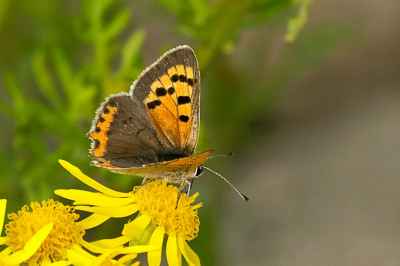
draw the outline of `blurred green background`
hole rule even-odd
[[[189,0],[130,1],[122,0],[22,1],[0,0],[0,170],[0,197],[9,199],[8,211],[19,209],[25,202],[52,197],[54,188],[82,187],[56,163],[59,158],[66,159],[109,186],[126,191],[140,181],[131,177],[112,174],[91,166],[88,154],[89,142],[86,135],[97,107],[108,94],[127,90],[140,72],[167,50],[181,44],[190,44],[198,55],[202,75],[201,132],[198,151],[213,147],[220,153],[233,152],[234,157],[213,159],[208,165],[228,176],[253,199],[245,204],[214,176],[204,175],[194,186],[194,191],[200,191],[205,207],[201,209],[201,228],[199,238],[192,242],[204,265],[364,265],[394,265],[400,261],[399,210],[396,205],[400,197],[398,176],[400,152],[399,105],[399,19],[395,12],[400,6],[395,0],[381,1],[355,0],[351,1],[269,0]],[[109,236],[119,231],[110,225],[98,235]]]

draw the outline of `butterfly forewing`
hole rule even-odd
[[[182,151],[187,155],[192,154],[197,142],[197,135],[199,120],[199,83],[200,77],[197,60],[192,49],[187,46],[179,46],[163,55],[160,59],[142,73],[137,82],[132,85],[132,93],[141,100],[157,128],[169,141],[178,150]]]

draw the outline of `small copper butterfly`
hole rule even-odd
[[[210,150],[194,154],[198,139],[200,118],[200,73],[197,59],[192,48],[186,45],[182,45],[168,51],[141,73],[136,81],[131,85],[129,93],[118,93],[107,98],[98,109],[88,136],[91,141],[91,147],[89,152],[93,159],[93,164],[117,173],[137,175],[152,179],[161,178],[173,183],[189,185],[189,191],[192,180],[200,175],[204,168],[216,174],[233,186],[229,181],[219,174],[203,165],[214,151]],[[246,196],[240,192],[241,197],[247,200]]]

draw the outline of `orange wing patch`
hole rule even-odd
[[[95,126],[94,130],[89,133],[89,138],[93,141],[93,145],[89,152],[96,157],[103,157],[105,154],[108,141],[108,134],[110,126],[114,119],[114,117],[118,110],[117,107],[113,106],[109,104],[104,107],[103,112],[100,116]]]
[[[144,103],[147,107],[150,112],[150,114],[155,123],[156,127],[165,135],[172,144],[178,145],[179,141],[179,129],[176,123],[176,117],[177,113],[176,106],[175,102],[173,98],[169,96],[168,91],[158,79],[152,83],[151,87],[151,91],[148,96],[144,99]]]
[[[193,110],[193,86],[195,81],[193,68],[191,67],[185,66],[186,76],[187,89],[189,98],[185,101],[189,103],[189,99],[190,99],[190,103],[184,104],[190,106],[190,118],[185,128],[184,133],[182,137],[184,141],[182,146],[184,147],[186,146],[191,134],[193,122],[193,118],[192,114]]]
[[[178,121],[180,132],[180,147],[183,148],[185,144],[187,138],[189,134],[191,119],[191,110],[192,112],[191,97],[190,98],[191,93],[187,85],[187,80],[185,68],[183,65],[177,65],[176,68],[179,79],[175,84],[177,89],[176,88],[178,99],[177,97],[178,109],[179,116]]]
[[[181,65],[177,65],[169,68],[166,73],[153,82],[150,87],[151,91],[143,102],[146,105],[155,124],[164,135],[178,148],[184,148],[188,141],[192,128],[192,91],[194,82],[194,72],[192,67]]]

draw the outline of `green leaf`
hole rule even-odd
[[[183,2],[179,0],[159,0],[160,4],[164,6],[168,11],[174,13],[174,15],[178,15],[180,12],[181,7],[182,9]]]
[[[289,20],[288,25],[287,32],[285,38],[286,42],[292,43],[297,37],[300,32],[304,27],[308,19],[308,13],[309,7],[311,3],[311,0],[295,0],[295,4],[298,5],[298,11],[297,15]]]
[[[145,32],[142,30],[137,30],[132,34],[126,42],[123,48],[122,48],[120,69],[119,69],[118,74],[122,79],[126,76],[132,75],[132,66],[139,61],[140,51],[142,47],[145,35]]]
[[[189,3],[191,4],[194,17],[193,19],[195,25],[203,25],[206,21],[209,15],[208,9],[209,11],[209,5],[207,1],[201,0],[190,0]]]
[[[74,88],[73,84],[74,82],[75,77],[72,72],[71,66],[67,59],[62,51],[62,50],[57,49],[52,53],[52,57],[56,72],[59,79],[67,95],[69,95],[73,94]]]
[[[109,41],[114,38],[123,31],[124,28],[126,27],[130,17],[130,12],[129,10],[125,10],[120,12],[104,30],[103,34],[105,39]]]
[[[21,89],[17,84],[16,79],[14,75],[10,73],[6,73],[4,76],[4,87],[6,90],[11,99],[12,105],[10,106],[14,115],[16,118],[24,116],[25,103],[24,96]]]
[[[49,71],[46,65],[45,61],[45,57],[43,53],[37,52],[33,58],[33,70],[38,89],[47,99],[53,106],[57,108],[61,108],[61,100],[59,95],[56,90],[54,82],[52,78],[52,74]]]
[[[75,94],[74,98],[70,102],[69,108],[68,109],[70,121],[75,123],[79,122],[83,119],[89,119],[90,115],[92,115],[93,109],[94,100],[96,95],[96,88],[89,86],[85,87],[84,86],[80,87],[76,87],[76,92],[80,92]]]
[[[87,7],[88,12],[89,12],[92,23],[97,24],[101,24],[102,19],[107,9],[111,6],[113,1],[111,0],[91,0],[87,2],[89,2],[89,4]]]
[[[6,17],[6,14],[8,10],[9,4],[9,0],[0,0],[0,29],[1,27],[3,22],[5,17]]]
[[[264,23],[273,17],[275,17],[281,14],[286,10],[293,6],[293,0],[261,0],[263,1],[258,1],[254,3],[250,6],[248,14],[243,22],[243,26],[250,27],[256,25],[260,23]]]

